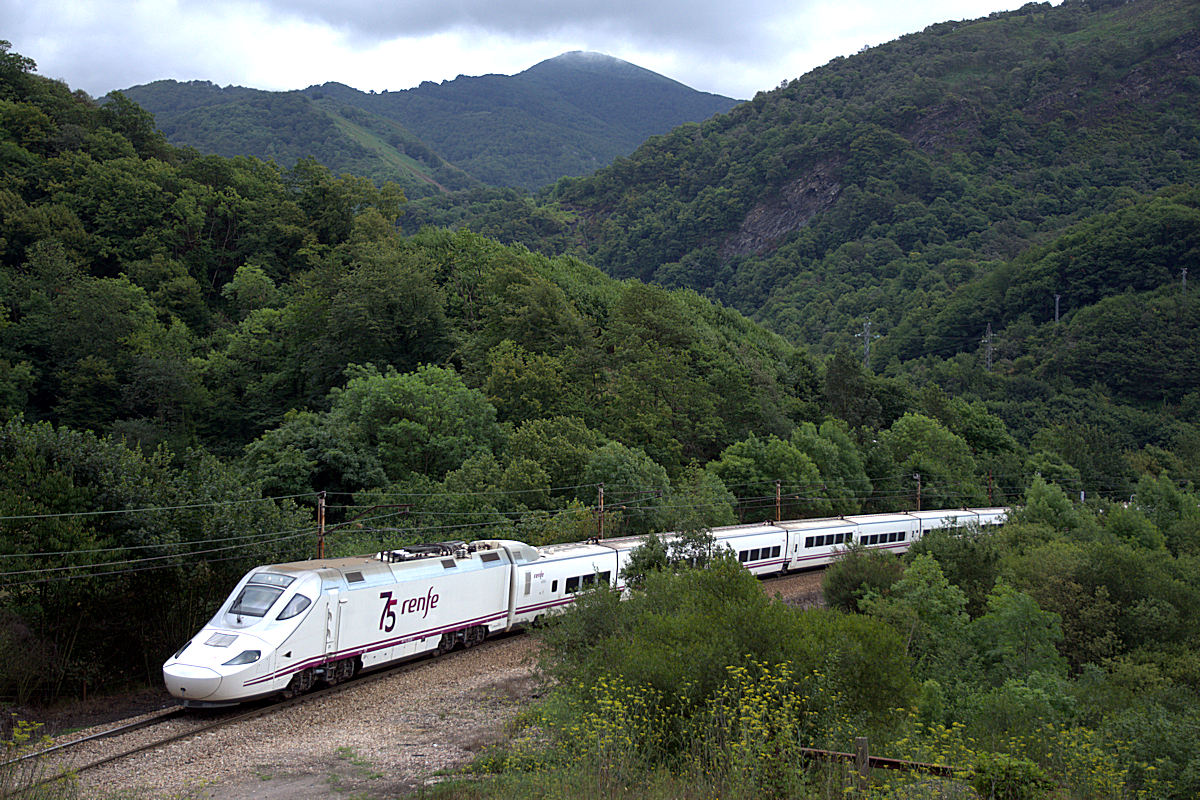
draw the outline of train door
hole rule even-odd
[[[517,576],[515,588],[516,600],[515,607],[516,617],[520,617],[520,621],[532,620],[545,612],[548,598],[546,572],[544,567],[535,569],[531,566],[516,570]]]
[[[341,595],[341,590],[337,588],[327,588],[326,595],[328,600],[326,608],[325,641],[325,654],[327,659],[334,657],[338,649],[339,631],[341,619],[341,608],[344,601]]]

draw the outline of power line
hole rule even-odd
[[[237,549],[243,549],[246,545],[231,545],[212,549],[167,554],[134,559],[129,559],[107,562],[93,562],[87,564],[37,568],[0,572],[0,578],[28,575],[75,571],[103,567],[122,566],[146,563],[189,556],[203,555]],[[312,534],[312,529],[306,528],[292,531],[260,544],[272,544]]]
[[[271,502],[304,497],[315,496],[316,493],[306,493],[279,497],[257,498],[169,506],[72,512],[0,516],[0,522],[11,521],[112,515],[146,513],[221,507],[241,504]]]
[[[124,561],[100,561],[100,563],[54,567],[45,567],[39,570],[20,570],[9,572],[0,572],[0,578],[31,576],[55,576],[63,581],[78,579],[109,577],[118,577],[151,569],[165,569],[176,564],[161,564],[162,560],[183,558],[216,553],[226,553],[242,546],[219,547],[188,553],[176,553],[141,559],[128,559]],[[26,581],[8,582],[0,584],[7,590],[37,583],[47,583],[51,578],[37,578]],[[280,537],[267,543],[271,545],[312,535],[312,530],[305,530],[300,533]],[[103,567],[126,566],[139,565],[133,569],[121,570],[104,569]],[[199,564],[215,563],[210,559],[204,559]],[[80,570],[96,570],[93,572],[77,573]],[[218,561],[240,558],[235,556],[228,559],[214,559]],[[159,563],[154,566],[145,566],[153,563]]]
[[[7,559],[24,558],[31,559],[67,555],[96,554],[109,552],[130,551],[170,547],[183,547],[201,544],[207,544],[236,541],[244,541],[248,544],[253,544],[253,540],[275,536],[279,532],[270,532],[209,539],[167,541],[151,544],[133,545],[86,549],[28,553],[0,553],[0,559]]]

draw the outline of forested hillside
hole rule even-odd
[[[294,92],[272,92],[194,82],[161,81],[124,90],[126,95],[153,113],[170,142],[225,156],[247,155],[274,159],[287,169],[299,158],[312,157],[332,170],[400,183],[411,198],[462,189],[477,183],[534,190],[567,175],[584,175],[629,153],[651,135],[665,133],[682,122],[703,120],[735,105],[732,99],[697,91],[632,64],[595,53],[569,53],[538,64],[516,75],[463,76],[437,84],[427,82],[408,90],[365,93],[334,82]]]
[[[179,82],[166,80],[128,88],[125,96],[154,113],[156,123],[171,144],[195,148],[202,153],[231,157],[251,156],[289,168],[300,160],[311,158],[337,174],[349,173],[381,182],[393,181],[411,198],[467,189],[479,183],[447,162],[401,124],[331,98],[314,98],[302,92],[270,92],[234,87],[222,88],[205,81]]]
[[[594,176],[561,183],[553,198],[578,214],[586,252],[612,274],[692,287],[735,305],[798,340],[829,345],[848,338],[868,315],[886,335],[906,313],[925,305],[921,295],[955,287],[1098,213],[1109,213],[1167,186],[1195,182],[1200,143],[1200,10],[1181,0],[1139,0],[1129,3],[1029,4],[1020,10],[966,23],[943,23],[845,59],[837,60],[706,123],[678,128]],[[1067,311],[1094,300],[1060,284]],[[1052,295],[1039,297],[1037,323],[1053,316]]]
[[[1178,447],[1176,421],[1200,422],[1199,298],[1194,288],[1200,231],[1197,186],[1200,168],[1200,9],[1180,0],[1067,3],[1034,5],[968,22],[946,22],[827,65],[704,123],[682,126],[590,177],[562,181],[538,201],[480,191],[413,204],[405,224],[458,224],[547,252],[574,252],[612,275],[687,287],[741,310],[773,330],[826,355],[841,349],[867,359],[872,372],[934,382],[958,396],[983,402],[1025,444],[1058,436],[1059,426],[1095,427],[1075,445],[1055,444],[1083,474],[1097,473],[1097,450],[1110,453],[1141,443]]]

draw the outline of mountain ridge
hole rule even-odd
[[[160,81],[128,88],[122,92],[154,114],[169,141],[222,155],[252,155],[286,161],[310,155],[336,171],[351,171],[377,180],[393,179],[414,196],[484,184],[536,189],[567,175],[583,175],[629,153],[649,136],[669,130],[682,122],[705,119],[732,107],[736,100],[694,90],[679,82],[611,56],[575,51],[542,61],[515,75],[462,76],[439,83],[426,81],[410,89],[367,93],[332,81],[289,92],[271,92],[234,86],[222,88],[208,81]],[[388,143],[374,156],[362,139],[343,130],[338,135],[339,120],[354,121]],[[408,155],[417,164],[407,171],[394,165]]]

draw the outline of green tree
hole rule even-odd
[[[760,519],[766,516],[774,516],[775,489],[777,480],[786,499],[782,504],[781,516],[786,519],[830,512],[830,504],[822,490],[822,477],[815,462],[798,447],[773,435],[764,439],[752,434],[747,438],[728,447],[708,466],[739,499],[739,508],[742,518]]]
[[[866,614],[889,624],[901,635],[906,653],[913,659],[916,674],[937,677],[940,669],[943,675],[956,673],[965,648],[967,630],[966,597],[960,589],[949,582],[932,556],[922,555],[912,559],[901,578],[894,583],[886,594],[869,592],[857,602]]]
[[[970,633],[983,657],[983,664],[995,686],[1009,679],[1024,679],[1036,671],[1065,675],[1066,662],[1057,649],[1063,639],[1060,616],[1056,613],[1042,610],[1033,598],[1001,581],[987,597],[987,612],[971,622]]]
[[[396,481],[411,472],[439,478],[477,452],[495,452],[504,444],[505,432],[497,422],[495,409],[479,391],[466,386],[454,370],[426,365],[410,373],[401,373],[390,367],[381,372],[373,366],[347,368],[350,377],[345,387],[331,391],[328,424],[375,452],[388,478]]]
[[[629,448],[618,442],[610,441],[597,448],[589,457],[582,474],[582,485],[578,498],[585,502],[591,501],[591,494],[600,483],[605,486],[605,507],[607,511],[619,513],[621,521],[627,528],[620,533],[635,534],[653,532],[670,483],[665,469],[650,459],[643,451]],[[617,531],[606,530],[606,535],[614,535]]]
[[[863,612],[859,602],[868,595],[886,596],[892,587],[904,574],[904,563],[892,553],[875,549],[867,549],[857,542],[838,553],[834,561],[827,566],[822,577],[822,590],[826,604],[832,608],[854,613]]]
[[[844,423],[828,418],[818,427],[810,422],[801,423],[791,435],[790,444],[810,458],[817,467],[823,484],[822,492],[829,500],[831,513],[850,514],[861,511],[863,500],[871,494],[872,487],[866,473],[861,455],[847,431]]]
[[[880,435],[880,442],[894,465],[890,480],[892,492],[912,496],[915,504],[916,485],[919,479],[921,492],[920,505],[924,508],[954,508],[981,504],[986,499],[976,475],[976,464],[965,441],[931,418],[919,414],[907,413]]]

